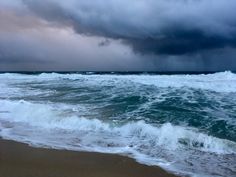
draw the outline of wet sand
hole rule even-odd
[[[174,175],[170,174],[158,167],[152,167],[140,164],[136,162],[131,158],[125,157],[118,155],[114,155],[97,153],[83,152],[78,152],[62,150],[57,150],[38,148],[34,148],[24,144],[11,141],[0,140],[0,177],[177,177]]]

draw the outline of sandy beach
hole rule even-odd
[[[77,152],[61,150],[57,150],[38,148],[34,148],[24,144],[11,141],[0,140],[0,177],[175,177],[175,175],[170,174],[158,167],[153,167],[142,165],[127,157],[117,155],[103,154],[99,153],[81,152]]]

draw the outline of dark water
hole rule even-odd
[[[30,75],[16,74],[0,74],[0,122],[0,137],[26,142],[35,146],[46,146],[50,148],[59,148],[125,154],[134,158],[141,163],[161,166],[176,173],[200,176],[236,176],[236,75],[230,72],[219,73],[204,75],[168,75],[128,74],[124,75],[118,74],[109,74],[101,75],[97,73],[77,74],[65,74],[47,73]]]

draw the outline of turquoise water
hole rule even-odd
[[[0,74],[0,129],[0,134],[3,138],[26,142],[34,146],[53,148],[71,149],[81,151],[91,151],[124,154],[131,157],[144,164],[161,166],[178,174],[189,174],[193,176],[236,176],[236,75],[229,72],[204,75],[153,75],[143,74],[139,75],[97,74],[86,75],[82,74],[67,74],[45,73],[36,75],[14,74]]]

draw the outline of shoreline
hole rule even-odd
[[[0,176],[9,177],[178,177],[174,175],[167,172],[161,168],[156,166],[149,166],[140,164],[133,159],[124,156],[112,154],[107,154],[91,152],[82,152],[63,150],[50,149],[38,148],[32,147],[26,144],[13,141],[9,140],[4,140],[0,138]]]

